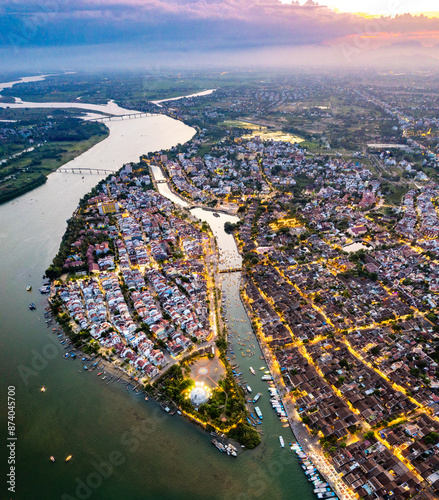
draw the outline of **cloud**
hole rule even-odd
[[[41,0],[35,3],[24,0],[5,0],[0,7],[0,22],[3,28],[0,34],[0,48],[14,51],[39,47],[56,48],[65,47],[66,54],[74,48],[89,46],[94,48],[106,45],[125,47],[130,50],[161,52],[195,52],[224,51],[232,53],[258,50],[303,47],[332,48],[336,45],[362,43],[368,38],[374,39],[374,47],[394,42],[415,39],[430,45],[437,43],[437,36],[431,34],[439,32],[439,19],[407,14],[394,17],[384,17],[369,19],[351,13],[338,13],[311,0],[302,5],[297,1],[285,5],[278,0],[92,0]]]

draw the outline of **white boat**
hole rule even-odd
[[[259,407],[255,406],[255,411],[259,419],[262,419],[263,418],[262,413]]]
[[[331,491],[329,492],[321,493],[317,493],[317,497],[320,499],[325,499],[335,497],[335,493]]]
[[[248,385],[247,384],[246,388],[249,393],[253,392],[252,391],[251,387]]]
[[[255,375],[255,369],[254,371],[253,367],[250,366],[249,369],[252,374]]]
[[[256,403],[259,399],[261,397],[261,393],[257,393],[254,399],[253,398],[253,403]]]
[[[284,440],[282,436],[279,436],[279,439],[281,447],[284,448]]]

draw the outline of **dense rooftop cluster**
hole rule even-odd
[[[188,221],[179,216],[171,203],[155,191],[147,189],[151,178],[141,172],[134,176],[131,165],[127,165],[118,176],[110,176],[81,208],[71,222],[77,229],[78,239],[71,244],[73,254],[64,261],[64,270],[78,269],[77,278],[58,287],[58,293],[65,310],[76,325],[75,330],[93,338],[92,345],[130,365],[136,372],[149,378],[155,377],[163,367],[180,355],[192,349],[195,342],[205,341],[210,335],[209,312],[205,302],[207,290],[203,246],[208,236]],[[100,243],[90,244],[90,232],[99,235]],[[79,259],[82,252],[86,254],[87,264]],[[85,266],[89,275],[81,270]]]

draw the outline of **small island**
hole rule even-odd
[[[143,163],[124,165],[119,173],[106,178],[81,200],[76,211],[70,219],[59,250],[46,272],[53,284],[50,299],[51,308],[73,345],[89,355],[100,356],[119,369],[149,395],[159,401],[165,411],[179,412],[192,419],[217,436],[229,437],[247,448],[253,448],[260,443],[259,433],[249,424],[244,391],[235,379],[227,357],[227,330],[222,324],[220,316],[221,290],[216,284],[215,240],[207,225],[194,218],[189,212],[175,205],[155,190],[147,164]]]

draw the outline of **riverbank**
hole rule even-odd
[[[191,94],[182,96],[171,97],[158,100],[151,100],[150,102],[158,106],[158,107],[162,107],[161,104],[162,103],[166,102],[179,100],[187,98],[191,98],[201,96],[209,95],[213,93],[217,89],[208,89],[210,90],[206,90]]]
[[[29,150],[0,166],[2,175],[7,175],[10,170],[9,179],[0,183],[0,204],[10,201],[42,185],[46,182],[49,175],[94,147],[99,143],[107,139],[109,135],[109,129],[103,125],[102,126],[106,131],[99,135],[93,135],[88,139],[78,142],[53,142],[40,145],[40,147]]]
[[[149,166],[159,169],[162,177],[165,180],[170,191],[183,202],[192,209],[197,208],[214,213],[221,213],[225,215],[230,215],[235,216],[237,213],[238,207],[236,204],[224,206],[223,201],[220,201],[220,206],[217,205],[214,207],[209,206],[201,202],[197,202],[188,196],[186,197],[175,185],[166,168],[163,164],[158,165],[151,165]],[[157,184],[154,185],[157,187]]]
[[[275,368],[276,361],[270,349],[266,344],[258,328],[254,328],[256,338],[267,366],[270,372],[274,384],[281,399],[282,404],[288,417],[288,423],[295,438],[305,452],[312,460],[320,474],[337,494],[340,500],[356,500],[356,496],[350,493],[344,483],[339,477],[337,472],[325,456],[317,437],[311,435],[298,414],[294,404],[289,398],[279,370]],[[247,302],[242,284],[244,280],[241,273],[241,282],[240,291],[241,299],[247,314],[254,324],[254,316],[252,310]]]

